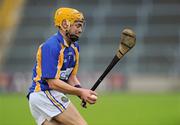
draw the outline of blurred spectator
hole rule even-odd
[[[11,90],[13,87],[12,80],[12,76],[5,73],[0,73],[0,92],[2,92],[11,91]]]
[[[114,91],[118,91],[127,89],[126,88],[126,78],[123,74],[119,73],[115,73],[111,75],[108,80],[107,90]]]

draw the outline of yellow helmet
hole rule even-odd
[[[62,7],[62,8],[57,9],[55,13],[54,22],[55,26],[60,26],[60,28],[63,20],[67,20],[70,24],[72,24],[76,21],[80,21],[84,22],[84,17],[82,13],[75,9],[71,8]]]

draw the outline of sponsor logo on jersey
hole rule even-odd
[[[60,79],[62,79],[66,80],[70,77],[69,76],[71,73],[73,69],[74,68],[67,68],[66,70],[62,70],[60,75]]]

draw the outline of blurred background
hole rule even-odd
[[[86,88],[90,88],[105,69],[117,51],[119,43],[121,31],[126,27],[131,28],[137,33],[137,44],[113,69],[98,88],[98,90],[102,95],[98,104],[86,111],[79,108],[82,113],[92,125],[121,125],[179,125],[180,107],[180,17],[180,0],[83,0],[68,0],[62,1],[40,0],[0,0],[0,121],[5,125],[9,125],[14,124],[21,125],[35,124],[28,109],[28,103],[25,96],[31,83],[31,73],[35,58],[37,49],[40,44],[57,31],[53,24],[54,13],[57,8],[65,6],[75,8],[84,13],[86,20],[86,26],[79,43],[80,45],[80,64],[78,76],[82,84]],[[108,116],[109,121],[104,121],[105,114],[101,114],[109,105],[113,105],[111,117]],[[7,120],[17,109],[21,112],[11,121]],[[99,119],[93,117],[94,113],[98,114]],[[75,100],[79,106],[80,101]],[[25,112],[28,117],[23,117]],[[13,107],[10,105],[13,101]]]

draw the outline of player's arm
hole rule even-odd
[[[79,89],[68,84],[61,80],[57,79],[48,79],[47,81],[49,85],[50,88],[61,92],[69,94],[76,95],[80,96],[81,94],[81,93],[80,89]]]
[[[68,80],[68,83],[72,86],[74,86],[78,88],[81,88],[81,85],[77,77],[77,75],[74,75],[72,73]]]
[[[93,95],[97,95],[96,92],[95,92],[91,90],[81,88],[77,88],[70,85],[61,80],[57,79],[48,79],[47,81],[49,86],[51,89],[59,91],[65,93],[79,96],[83,99],[87,101],[88,103],[93,104],[97,101],[95,100],[94,100],[90,97]]]

